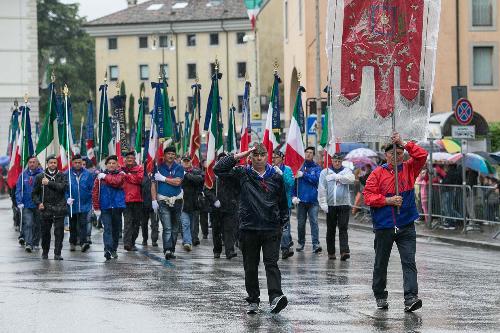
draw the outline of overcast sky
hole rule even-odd
[[[88,21],[104,16],[123,9],[127,7],[127,0],[59,0],[60,2],[68,4],[71,3],[80,3],[79,12],[80,16],[86,16]],[[139,0],[138,3],[142,3],[148,0]]]

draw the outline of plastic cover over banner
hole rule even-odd
[[[395,127],[404,139],[421,140],[425,139],[432,98],[436,52],[439,27],[440,7],[440,0],[329,0],[326,49],[329,61],[330,101],[333,123],[333,133],[335,141],[348,142],[369,142],[386,141],[392,133],[392,116],[395,115]]]

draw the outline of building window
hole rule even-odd
[[[197,75],[197,71],[196,64],[187,64],[188,79],[196,79]]]
[[[109,75],[110,81],[117,81],[118,79],[119,73],[118,66],[114,65],[113,66],[109,66]]]
[[[117,49],[117,38],[108,38],[108,48],[109,50],[113,50]]]
[[[241,113],[242,113],[243,109],[243,97],[245,96],[241,95],[239,95],[237,96],[238,104],[238,112]]]
[[[243,44],[245,43],[244,39],[245,35],[245,32],[237,32],[236,35],[236,43],[239,44]]]
[[[161,71],[167,80],[169,77],[169,69],[168,64],[160,64],[160,69]]]
[[[210,45],[219,45],[219,34],[217,33],[211,33],[210,36]]]
[[[284,24],[285,40],[288,40],[288,1],[285,1],[284,6]]]
[[[299,32],[302,32],[303,30],[303,22],[302,5],[302,0],[298,0],[298,12],[299,18],[298,16],[299,26]]]
[[[187,34],[187,46],[193,47],[196,46],[196,35],[194,34]]]
[[[139,65],[140,76],[140,80],[149,80],[149,66],[147,65]]]
[[[168,36],[166,35],[161,35],[159,38],[159,47],[164,48],[168,47]]]
[[[473,49],[473,78],[475,86],[493,86],[494,82],[493,77],[494,70],[493,61],[493,52],[494,48],[491,46],[474,46]]]
[[[212,78],[214,76],[216,72],[215,67],[215,63],[210,63],[210,74]]]
[[[494,10],[493,5],[493,0],[472,0],[472,27],[493,27],[493,14]]]
[[[247,72],[246,66],[246,62],[238,62],[237,65],[237,77],[240,78],[245,78],[246,70]]]
[[[148,48],[148,37],[139,37],[139,48]]]

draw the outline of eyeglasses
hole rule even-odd
[[[263,157],[267,156],[267,153],[252,153],[252,156],[256,157],[259,156]]]

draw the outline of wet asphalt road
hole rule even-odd
[[[234,260],[213,259],[210,240],[205,240],[189,254],[178,246],[176,261],[164,261],[160,248],[138,246],[141,251],[125,254],[120,244],[118,259],[105,264],[102,249],[102,234],[94,229],[92,249],[87,253],[69,252],[68,236],[66,232],[63,253],[64,261],[40,260],[40,253],[26,254],[17,243],[7,199],[0,201],[0,332],[113,332],[117,331],[154,332],[457,332],[498,332],[500,327],[500,252],[443,244],[419,239],[417,245],[417,266],[419,270],[419,286],[424,305],[422,309],[412,314],[403,313],[402,275],[396,248],[389,266],[389,311],[376,310],[371,291],[371,279],[373,256],[373,234],[365,231],[350,230],[351,261],[345,262],[328,260],[326,254],[312,255],[310,243],[306,244],[306,251],[280,263],[283,280],[283,290],[289,300],[289,306],[279,315],[271,315],[268,308],[264,269],[261,263],[261,313],[252,317],[245,314],[245,294],[241,252]],[[320,224],[321,241],[325,251],[324,238],[327,226]]]

